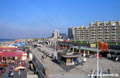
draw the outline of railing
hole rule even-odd
[[[46,78],[46,69],[44,67],[37,58],[32,52],[30,49],[27,51],[33,54],[32,64],[33,63],[36,69],[36,70],[38,73],[39,78]]]
[[[45,78],[45,68],[43,66],[36,57],[36,56],[33,55],[33,60],[32,61],[35,67],[38,72],[38,74],[39,78]]]

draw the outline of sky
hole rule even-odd
[[[68,31],[68,27],[75,26],[80,26],[82,25],[89,26],[90,21],[91,22],[96,22],[96,20],[108,22],[109,20],[120,21],[120,0],[0,0],[0,38],[8,38],[12,39],[23,38],[34,38],[49,37],[51,36],[54,29],[58,29],[60,32],[61,33],[67,33]]]

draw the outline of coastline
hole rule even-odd
[[[16,39],[0,39],[0,42],[4,42],[13,41]]]

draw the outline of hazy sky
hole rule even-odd
[[[94,22],[97,20],[104,21],[108,21],[111,19],[115,21],[116,21],[120,20],[120,0],[0,0],[0,38],[31,38],[46,37],[50,36],[54,29],[58,29],[61,33],[67,33],[68,27],[72,26],[89,25],[90,22]]]

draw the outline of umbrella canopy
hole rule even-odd
[[[26,67],[20,66],[19,66],[15,68],[19,70],[20,69],[26,69]]]
[[[17,68],[12,69],[15,71],[16,71],[20,70]]]

